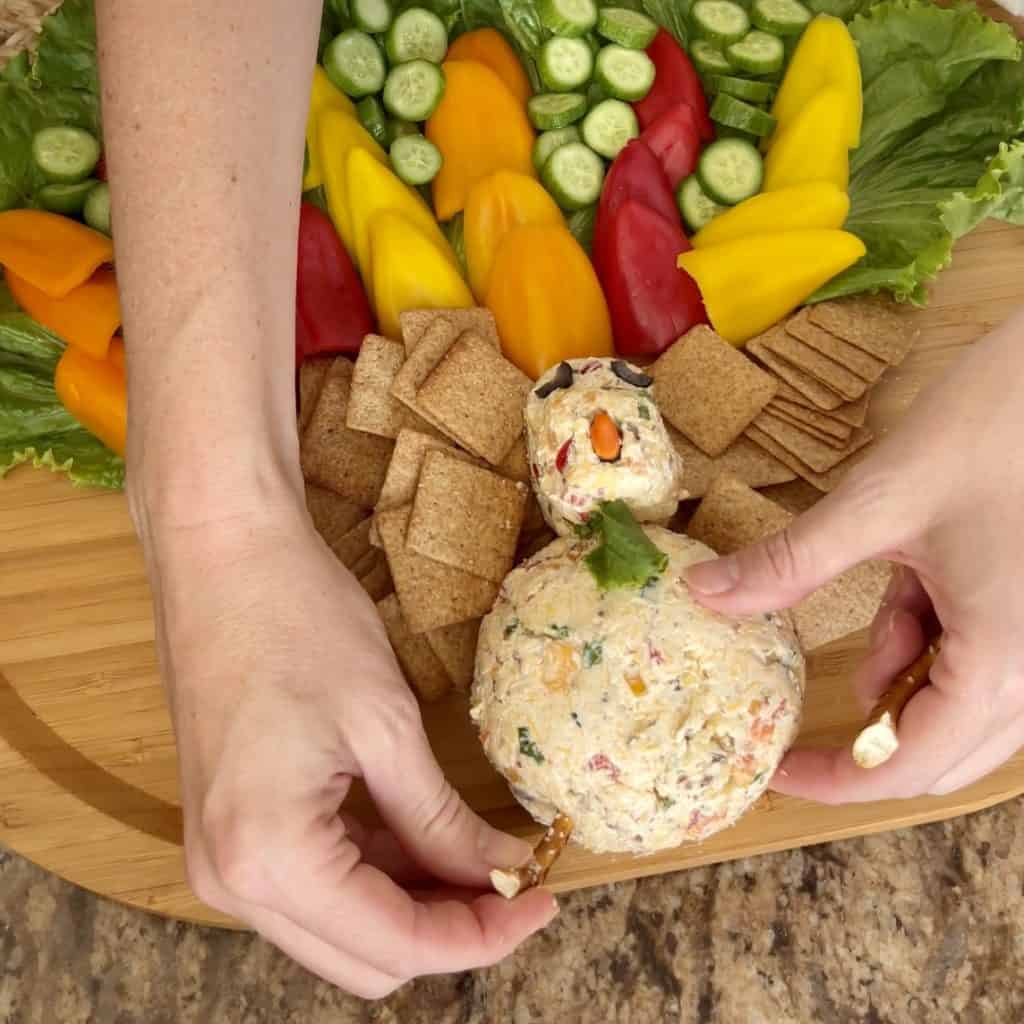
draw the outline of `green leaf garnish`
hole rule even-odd
[[[545,759],[539,748],[533,740],[527,727],[518,727],[519,749],[520,753],[540,764],[544,763]]]
[[[624,501],[603,502],[588,522],[594,535],[600,537],[600,543],[584,559],[600,590],[606,591],[623,588],[640,588],[663,574],[670,559],[645,534]]]

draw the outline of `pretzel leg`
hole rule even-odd
[[[515,868],[497,869],[491,872],[490,877],[493,888],[507,899],[511,899],[526,889],[542,885],[550,869],[566,845],[573,829],[573,822],[564,815],[559,814],[555,818],[536,847],[530,860],[525,864]]]

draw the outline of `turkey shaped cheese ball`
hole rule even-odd
[[[682,465],[652,395],[653,379],[627,362],[616,359],[585,358],[559,363],[540,378],[528,397],[525,412],[526,436],[533,486],[545,519],[558,535],[568,535],[587,521],[599,503],[622,499],[640,522],[666,522],[674,515],[680,498]]]

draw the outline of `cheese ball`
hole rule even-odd
[[[652,395],[652,379],[636,367],[621,360],[590,358],[562,362],[542,376],[528,396],[525,412],[526,436],[533,486],[546,521],[558,535],[570,535],[602,501],[623,500],[640,522],[666,522],[675,512],[682,492],[680,484],[682,466]],[[595,451],[591,430],[596,416],[602,413],[609,417],[622,442],[614,458],[603,457]]]
[[[670,559],[664,575],[641,589],[600,590],[583,559],[595,542],[559,538],[507,577],[492,612],[483,620],[470,708],[488,758],[507,780],[517,800],[539,821],[548,825],[558,811],[573,819],[573,839],[591,851],[645,854],[704,839],[734,823],[759,798],[798,731],[804,683],[804,659],[787,615],[730,618],[706,609],[693,600],[682,577],[688,565],[714,557],[706,545],[659,527],[647,526],[644,532]]]

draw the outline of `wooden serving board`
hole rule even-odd
[[[200,922],[231,926],[232,922],[196,901],[185,881],[174,740],[157,672],[150,601],[140,554],[122,495],[78,491],[46,472],[22,468],[0,486],[0,841],[42,866],[85,888],[151,911]],[[843,807],[825,807],[769,794],[738,826],[706,842],[641,859],[593,855],[570,847],[551,875],[552,888],[564,890],[921,823],[965,813],[1024,792],[1024,752],[986,779],[953,796]],[[991,224],[960,244],[953,268],[942,275],[929,308],[920,314],[922,335],[917,351],[881,387],[872,410],[875,427],[883,430],[897,419],[923,383],[1024,301],[1024,230]],[[462,704],[455,698],[425,710],[428,729],[440,762],[471,805],[495,823],[525,835],[537,831],[486,762]],[[838,744],[854,735],[860,716],[849,694],[848,679],[861,645],[855,636],[817,653],[811,660],[803,739]]]

